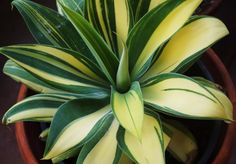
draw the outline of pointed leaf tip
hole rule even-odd
[[[123,43],[123,50],[120,61],[117,73],[116,82],[117,82],[117,86],[118,90],[121,90],[119,91],[124,92],[128,90],[130,86],[131,80],[130,82],[129,67],[128,52],[126,47]]]

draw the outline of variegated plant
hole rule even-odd
[[[78,156],[77,163],[102,163],[106,164],[115,163],[143,163],[160,164],[165,163],[165,150],[169,151],[174,157],[183,162],[187,162],[190,154],[198,149],[191,133],[178,122],[166,119],[166,115],[188,119],[232,121],[232,105],[229,99],[219,90],[215,84],[202,78],[192,78],[182,75],[201,55],[208,48],[218,40],[228,34],[228,30],[219,19],[206,16],[191,16],[202,0],[57,0],[58,12],[27,0],[15,0],[11,3],[19,10],[30,30],[39,44],[17,45],[0,48],[0,52],[10,59],[4,67],[4,73],[25,84],[30,88],[41,93],[27,98],[13,106],[4,116],[3,122],[7,124],[19,121],[30,121],[51,122],[50,127],[41,133],[41,137],[46,137],[46,146],[43,159],[50,159],[55,163],[73,156]]]

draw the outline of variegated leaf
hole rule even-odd
[[[50,122],[60,106],[66,102],[70,100],[76,98],[74,97],[68,97],[63,95],[45,94],[37,94],[39,95],[32,96],[16,104],[9,109],[5,114],[2,120],[2,122],[6,124],[18,122],[16,121],[35,121],[46,122]]]
[[[60,5],[64,12],[76,29],[78,31],[88,47],[91,51],[94,57],[102,70],[112,85],[115,85],[116,71],[118,67],[118,59],[108,46],[103,39],[89,23],[83,17],[72,10],[61,4]]]
[[[106,100],[83,99],[79,100],[73,100],[67,103],[60,107],[58,111],[54,117],[50,127],[50,131],[47,139],[45,151],[43,159],[52,159],[56,162],[74,155],[74,153],[78,153],[79,148],[84,144],[90,140],[103,125],[105,120],[106,116],[108,116],[111,109],[110,106],[106,106],[107,102]],[[108,124],[110,125],[111,120]]]
[[[196,61],[205,50],[214,43],[229,33],[226,27],[223,22],[218,19],[210,17],[200,17],[196,18],[181,29],[172,37],[165,47],[160,55],[147,73],[144,75],[143,80],[150,78],[161,73],[176,72],[180,72],[194,62],[191,61]]]
[[[70,22],[64,17],[59,14],[53,10],[33,2],[28,0],[15,0],[11,3],[18,9],[25,21],[32,34],[33,34],[35,38],[40,44],[53,45],[59,47],[61,47],[71,49],[80,52],[85,55],[92,60],[95,61],[91,53],[82,39],[76,30]]]
[[[123,128],[119,128],[117,135],[117,137],[118,143],[123,152],[131,158],[136,163],[140,163],[144,164],[153,163],[164,164],[165,162],[164,143],[164,139],[161,124],[158,117],[157,118],[152,116],[148,114],[145,114],[144,117],[142,132],[141,140],[140,140],[136,137],[124,129]]]
[[[112,91],[111,102],[113,112],[117,119],[124,128],[128,131],[135,136],[140,139],[142,131],[143,123],[144,107],[142,98],[142,94],[140,86],[138,82],[134,82],[131,87],[129,91],[125,93],[120,93],[117,91],[113,89]]]
[[[64,5],[65,6],[66,6],[72,10],[82,15],[84,14],[84,11],[83,11],[85,0],[59,0],[60,3]],[[56,2],[57,4],[58,11],[61,15],[65,15],[64,14],[58,3],[59,2]]]
[[[44,129],[40,134],[39,137],[42,141],[46,141],[48,134],[50,130],[50,128],[48,128]]]
[[[128,52],[130,56],[130,70],[132,71],[131,75],[132,79],[136,79],[141,75],[139,75],[142,70],[144,66],[153,55],[158,48],[163,44],[176,32],[183,26],[201,2],[203,0],[185,0],[187,1],[179,0],[168,0],[157,7],[146,14],[135,26],[131,31],[128,37],[127,43],[128,47]]]
[[[151,10],[158,6],[162,3],[166,1],[167,0],[132,0],[133,2],[134,7],[133,8],[135,7],[135,9],[133,9],[134,13],[133,13],[135,21],[136,22],[137,22],[147,13]]]
[[[38,45],[15,45],[17,46],[12,46],[0,48],[0,52],[31,73],[41,80],[52,85],[56,88],[60,90],[69,91],[75,93],[89,93],[104,92],[105,90],[105,85],[101,78],[95,73],[96,67],[87,58],[80,54],[76,52],[58,48],[46,46]]]
[[[24,69],[20,66],[18,65],[14,62],[10,60],[8,60],[5,64],[3,70],[4,73],[12,78],[17,81],[23,83],[33,90],[38,92],[45,93],[51,93],[64,92],[62,91],[61,91],[52,87],[52,86],[46,83],[41,80],[40,80]]]
[[[151,107],[156,110],[173,116],[185,118],[198,119],[204,119],[208,120],[210,119],[223,120],[232,121],[232,112],[233,108],[231,103],[229,99],[220,91],[216,89],[208,88],[204,86],[200,83],[186,76],[178,74],[172,73],[162,74],[155,77],[144,84],[142,86],[143,97],[145,104]]]
[[[121,53],[122,49],[122,42],[126,42],[129,30],[132,25],[132,16],[130,12],[130,7],[129,0],[105,0],[107,1],[99,0],[90,0],[86,1],[86,14],[88,18],[89,21],[103,37],[106,42],[113,50],[117,55]]]
[[[101,161],[104,163],[118,163],[120,160],[121,155],[121,151],[118,147],[117,143],[116,136],[119,126],[119,122],[118,121],[114,119],[110,127],[105,131],[98,132],[93,138],[91,141],[84,145],[81,151],[77,160],[77,164],[97,164],[101,163]]]

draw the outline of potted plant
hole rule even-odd
[[[133,163],[165,163],[165,152],[167,151],[178,160],[185,163],[193,161],[198,148],[193,135],[183,124],[176,121],[172,117],[200,120],[222,120],[229,122],[233,120],[233,105],[227,97],[220,89],[218,85],[203,78],[195,77],[189,77],[183,74],[212,44],[228,34],[228,30],[219,19],[205,16],[191,16],[202,0],[134,1],[124,0],[104,1],[80,0],[76,1],[62,0],[57,0],[58,13],[52,10],[28,0],[14,0],[13,3],[23,16],[29,28],[39,44],[15,45],[0,48],[0,53],[11,59],[4,66],[4,72],[16,80],[26,84],[29,88],[42,93],[31,96],[16,104],[4,115],[3,122],[7,124],[22,121],[50,122],[50,126],[42,132],[41,136],[46,137],[46,144],[43,159],[58,162],[71,157],[77,157],[76,163]]]

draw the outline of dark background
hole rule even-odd
[[[235,84],[236,84],[236,0],[223,0],[220,6],[212,14],[212,15],[221,19],[226,25],[229,29],[230,35],[225,38],[215,45],[213,48],[218,54],[222,60],[225,64]],[[10,4],[10,0],[0,0],[0,46],[23,43],[33,43],[34,41],[23,20],[20,15],[14,7],[13,11]],[[23,163],[17,148],[14,131],[14,125],[7,126],[0,124],[0,158],[1,164],[21,164]],[[18,84],[0,72],[0,119],[8,108],[13,105],[16,99],[18,88],[19,90],[19,84]],[[54,0],[33,0],[36,2],[55,8]],[[6,60],[7,59],[0,54],[0,69],[1,71]],[[233,151],[231,159],[230,164],[236,164],[236,150]]]

